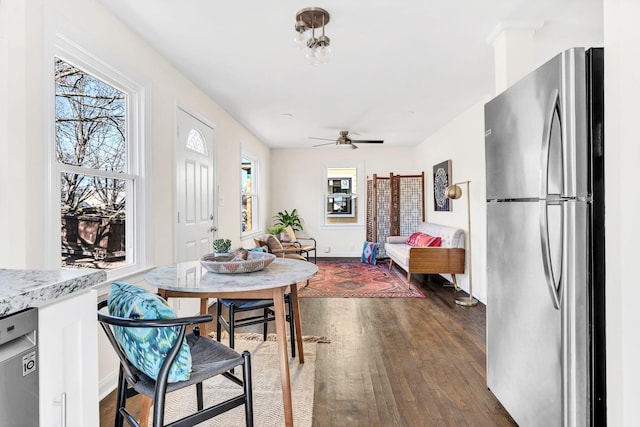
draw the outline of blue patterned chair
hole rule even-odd
[[[177,318],[166,302],[159,296],[129,284],[113,283],[108,300],[98,303],[98,320],[120,360],[120,369],[117,389],[115,427],[122,427],[125,420],[131,426],[147,426],[148,408],[153,404],[153,427],[164,426],[165,395],[188,386],[195,385],[197,412],[186,416],[170,425],[183,426],[194,426],[236,407],[245,405],[246,426],[253,426],[253,415],[250,354],[246,351],[241,355],[221,343],[200,335],[197,326],[192,333],[186,334],[186,326],[212,321],[212,315]],[[239,385],[239,395],[204,409],[202,381],[220,374]],[[142,404],[142,415],[139,424],[126,409],[126,399],[140,393],[148,398]],[[243,369],[242,379],[229,372],[240,365]],[[102,311],[108,306],[109,314]]]

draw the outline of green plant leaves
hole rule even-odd
[[[213,248],[215,252],[220,253],[227,253],[229,250],[231,246],[231,240],[229,239],[215,239],[213,243]]]
[[[279,212],[273,217],[275,220],[275,225],[282,225],[284,229],[287,226],[291,226],[294,231],[299,231],[303,230],[302,222],[303,220],[298,214],[295,208],[290,212],[284,210]]]

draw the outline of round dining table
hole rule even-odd
[[[276,258],[272,263],[260,271],[234,274],[210,272],[201,265],[199,261],[190,261],[153,269],[145,275],[145,281],[150,285],[158,288],[158,293],[164,298],[200,298],[200,314],[208,314],[208,298],[259,299],[273,299],[274,306],[278,352],[281,380],[285,423],[287,427],[293,426],[293,415],[285,319],[284,296],[288,290],[291,295],[291,302],[293,309],[299,363],[304,363],[303,343],[299,311],[297,285],[308,280],[317,274],[318,269],[317,265],[309,262],[284,258]],[[201,325],[205,336],[207,332],[205,326]]]

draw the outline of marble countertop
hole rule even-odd
[[[101,270],[34,270],[0,269],[0,316],[7,315],[29,307],[40,306],[56,298],[91,287],[106,280],[106,272]]]
[[[250,273],[232,274],[225,274],[208,272],[198,261],[185,262],[152,270],[145,277],[146,282],[161,289],[184,292],[230,292],[260,290],[294,284],[305,281],[316,275],[318,268],[316,264],[290,259],[276,258],[271,264],[262,270]]]

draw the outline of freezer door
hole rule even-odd
[[[571,49],[553,58],[485,105],[485,131],[487,200],[575,197],[586,194],[587,174],[587,150],[584,49]]]
[[[549,291],[541,248],[540,203],[531,202],[488,203],[487,281],[487,380],[488,386],[520,426],[560,426],[562,418],[562,313],[555,306]],[[556,278],[561,278],[563,250],[559,248],[562,230],[550,231],[549,252]],[[550,209],[548,221],[551,227],[557,228],[563,221],[558,210]]]

